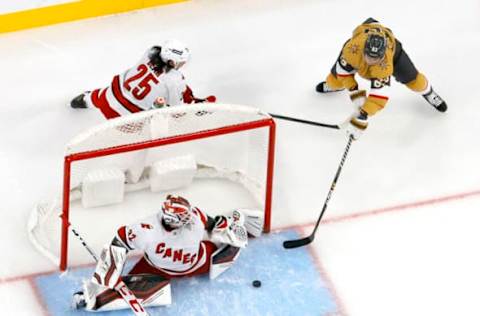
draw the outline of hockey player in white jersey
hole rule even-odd
[[[111,243],[103,249],[92,278],[84,284],[83,290],[74,294],[73,303],[75,308],[84,308],[89,311],[102,311],[129,307],[122,299],[115,289],[121,279],[145,306],[156,306],[171,304],[169,279],[208,273],[212,279],[230,267],[238,256],[241,249],[247,246],[249,234],[256,237],[260,236],[263,226],[263,217],[259,211],[249,210],[236,210],[229,216],[210,217],[197,208],[192,206],[184,197],[168,195],[159,212],[134,224],[120,227]],[[126,258],[126,254],[133,250],[140,250],[144,255],[125,276],[121,276]]]
[[[146,110],[168,106],[202,102],[216,102],[216,96],[209,96],[205,98],[196,98],[179,69],[189,61],[190,52],[187,46],[178,40],[167,40],[160,46],[153,46],[148,50],[137,64],[120,75],[115,75],[109,87],[83,93],[73,99],[70,104],[72,108],[98,108],[105,117],[109,119]]]

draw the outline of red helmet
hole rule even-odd
[[[163,203],[162,208],[163,218],[166,224],[170,225],[169,226],[177,228],[187,224],[191,222],[191,207],[189,202],[185,198],[178,196],[168,195]]]

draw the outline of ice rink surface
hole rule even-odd
[[[354,142],[326,214],[312,247],[306,248],[321,275],[328,280],[324,285],[333,297],[337,315],[479,315],[478,293],[480,257],[478,253],[480,192],[478,135],[480,122],[477,55],[480,48],[480,2],[474,0],[454,1],[352,1],[196,0],[189,2],[125,14],[0,35],[0,62],[2,95],[0,136],[1,206],[0,234],[4,252],[0,266],[0,303],[3,315],[54,315],[42,295],[43,290],[35,280],[54,271],[56,267],[40,255],[28,241],[25,227],[29,212],[36,202],[54,196],[61,186],[62,160],[65,142],[86,128],[103,121],[96,111],[74,111],[67,106],[70,99],[82,91],[107,85],[112,77],[137,61],[147,48],[169,38],[178,38],[189,44],[194,58],[182,71],[198,96],[215,94],[220,102],[253,105],[265,111],[333,123],[343,122],[353,110],[346,94],[318,95],[314,90],[315,85],[325,78],[342,45],[355,27],[368,17],[374,17],[392,29],[419,70],[426,74],[437,91],[450,104],[447,114],[438,113],[420,97],[396,82],[392,85],[390,101],[384,110],[371,118],[369,128],[359,141]],[[294,230],[300,234],[308,234],[319,213],[347,140],[343,132],[278,121],[272,227],[281,233]],[[305,296],[303,304],[322,304],[321,300]],[[292,305],[290,315],[306,315]],[[216,315],[212,308],[198,315]],[[275,303],[266,298],[263,307]],[[290,289],[286,286],[279,290],[287,294]]]

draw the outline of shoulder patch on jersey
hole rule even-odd
[[[342,55],[339,59],[339,63],[340,67],[346,71],[347,72],[352,72],[354,69],[347,61]]]
[[[351,44],[348,48],[349,52],[353,55],[359,54],[360,50],[360,45],[356,44]]]
[[[136,235],[131,228],[129,230],[128,228],[127,237],[128,241],[132,241],[137,237]]]
[[[127,246],[127,248],[131,249],[130,245],[128,245],[128,240],[127,235],[126,228],[124,225],[117,230],[117,235],[114,239],[114,242],[116,238],[118,241],[126,246]]]
[[[387,78],[382,78],[380,79],[376,78],[371,80],[371,88],[376,89],[380,89],[386,86],[390,86],[391,80],[390,82],[390,77],[385,77]]]

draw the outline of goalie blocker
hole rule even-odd
[[[120,283],[124,283],[133,293],[144,307],[166,305],[171,304],[171,292],[169,278],[185,277],[208,273],[210,278],[214,279],[233,265],[242,250],[248,243],[248,235],[259,237],[263,228],[263,215],[260,211],[244,209],[234,211],[228,216],[219,216],[212,218],[193,206],[183,197],[168,195],[162,204],[159,212],[136,223],[119,228],[111,243],[103,249],[92,278],[84,283],[82,291],[74,294],[73,305],[77,308],[84,308],[89,311],[102,311],[127,308],[129,307],[119,294],[117,288]],[[142,250],[143,256],[126,275],[121,276],[128,252],[135,249]]]

